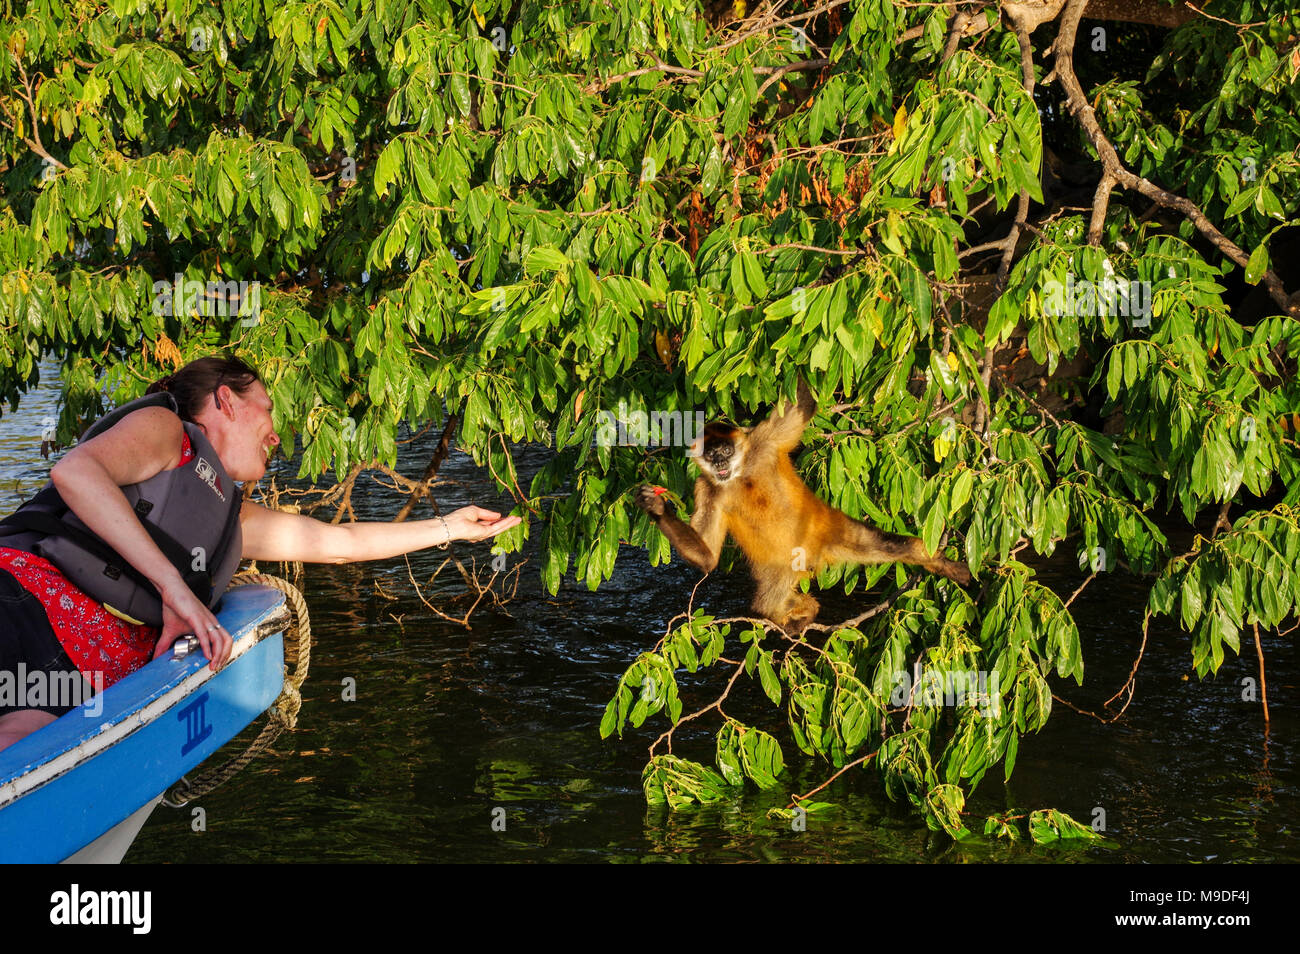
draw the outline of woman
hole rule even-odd
[[[180,634],[194,632],[214,671],[228,659],[233,640],[195,591],[205,592],[178,556],[170,539],[146,529],[136,488],[165,487],[182,475],[163,473],[187,467],[186,476],[203,480],[213,495],[211,518],[229,512],[231,519],[222,538],[233,552],[211,554],[212,562],[228,565],[228,573],[208,576],[208,587],[223,589],[238,560],[343,563],[380,559],[457,540],[482,541],[518,524],[521,519],[470,506],[431,520],[333,525],[240,500],[232,481],[256,481],[264,475],[270,454],[280,442],[272,424],[272,402],[255,371],[237,359],[212,357],[197,360],[149,388],[148,394],[170,393],[179,413],[158,405],[135,408],[67,452],[51,470],[51,486],[37,498],[59,500],[76,517],[67,519],[93,536],[86,546],[106,544],[130,564],[123,586],[158,610],[160,625],[137,620],[72,585],[60,570],[33,549],[54,555],[53,538],[32,529],[50,529],[30,516],[30,506],[7,519],[9,536],[0,535],[0,672],[14,672],[20,661],[28,671],[95,673],[104,688],[168,649]],[[71,706],[16,706],[0,707],[0,749],[53,721]],[[193,536],[180,543],[188,556]],[[74,576],[74,561],[60,563]],[[193,522],[205,522],[196,510]]]

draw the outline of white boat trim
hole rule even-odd
[[[162,714],[216,675],[205,663],[201,668],[145,706],[130,713],[121,721],[101,726],[98,733],[0,787],[0,809],[75,768],[105,748],[117,743]],[[256,631],[235,641],[227,665],[267,637],[275,635],[278,631],[264,631],[260,637]]]

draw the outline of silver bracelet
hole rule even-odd
[[[452,535],[450,529],[442,515],[438,514],[437,516],[444,528],[447,534],[447,539],[444,543],[436,545],[440,548],[447,548],[452,540]]]

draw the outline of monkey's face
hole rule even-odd
[[[745,454],[745,434],[740,429],[718,424],[709,424],[701,437],[696,439],[688,450],[688,455],[694,459],[705,476],[713,482],[720,484],[738,475],[742,467]]]

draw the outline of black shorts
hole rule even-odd
[[[24,589],[15,577],[5,569],[0,568],[0,678],[8,682],[7,686],[0,685],[0,716],[26,709],[33,709],[61,716],[72,710],[76,705],[30,705],[13,703],[25,701],[25,687],[18,687],[19,663],[25,664],[22,671],[28,675],[38,671],[53,675],[63,673],[80,674],[62,647],[51,626],[43,606],[36,596]],[[46,686],[55,681],[47,678]]]

